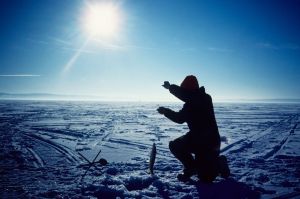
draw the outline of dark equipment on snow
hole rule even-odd
[[[88,167],[86,171],[81,178],[81,180],[85,177],[89,170],[92,166],[96,168],[96,169],[100,169],[97,166],[97,164],[101,164],[99,165],[104,166],[108,164],[107,160],[103,158],[100,158],[97,162],[96,160],[101,152],[101,150],[100,150],[93,160],[92,162],[87,159],[84,155],[79,152],[78,153],[80,156],[88,162],[88,164],[83,165],[83,166],[87,165]]]

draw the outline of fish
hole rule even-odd
[[[157,144],[153,143],[152,148],[150,155],[149,168],[150,174],[153,175],[154,173],[154,166],[156,155],[156,145]]]

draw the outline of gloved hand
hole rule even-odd
[[[171,88],[170,87],[170,85],[169,81],[164,81],[164,84],[162,86],[167,89]]]
[[[157,109],[158,113],[163,114],[166,112],[167,108],[163,107],[160,107]]]

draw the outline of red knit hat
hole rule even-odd
[[[181,84],[181,87],[185,89],[192,90],[199,89],[199,85],[196,77],[192,75],[189,75],[188,77],[187,75]]]

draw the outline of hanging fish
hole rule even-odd
[[[153,172],[154,166],[156,155],[156,146],[154,142],[152,148],[150,155],[149,168],[149,170],[151,175],[152,175],[155,173]]]

